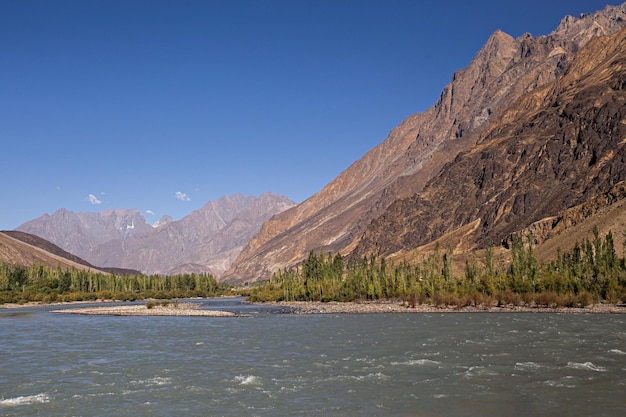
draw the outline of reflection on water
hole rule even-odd
[[[17,310],[0,310],[0,319],[5,318],[23,317],[28,316],[35,314],[31,311],[23,311],[19,309],[15,309]]]

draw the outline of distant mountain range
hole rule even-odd
[[[219,276],[223,273],[249,240],[271,216],[296,204],[284,197],[267,193],[259,197],[237,194],[209,202],[199,209],[177,221],[165,216],[153,228],[138,210],[108,210],[100,212],[75,213],[62,208],[51,215],[47,214],[19,226],[17,230],[39,236],[84,259],[93,265],[133,269],[148,274],[170,274],[207,272]]]
[[[567,15],[550,35],[534,38],[528,33],[516,39],[497,30],[466,68],[455,73],[436,104],[423,113],[411,115],[390,132],[389,136],[312,197],[297,205],[283,197],[266,193],[258,198],[236,195],[209,202],[203,208],[178,221],[163,217],[155,229],[135,210],[112,210],[99,213],[73,213],[63,209],[19,226],[18,230],[38,235],[93,264],[136,269],[146,273],[210,272],[230,283],[268,279],[275,270],[297,265],[312,251],[339,253],[352,258],[374,255],[396,260],[410,260],[440,244],[462,259],[492,243],[503,256],[514,234],[533,234],[537,256],[545,260],[555,256],[558,247],[565,251],[596,228],[620,237],[626,225],[626,3],[576,18]],[[622,239],[616,239],[616,250],[622,250]]]

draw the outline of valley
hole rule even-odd
[[[37,264],[119,276],[209,277],[257,300],[351,301],[356,300],[401,299],[410,304],[458,305],[465,304],[587,305],[596,302],[623,302],[625,277],[624,252],[626,177],[626,4],[575,17],[565,16],[550,35],[535,37],[527,33],[517,38],[496,30],[465,68],[455,72],[436,103],[424,112],[410,115],[381,142],[311,197],[297,205],[284,196],[267,193],[258,196],[229,195],[210,202],[178,221],[166,217],[151,226],[138,210],[117,209],[93,213],[76,213],[63,209],[25,223],[4,235],[2,263],[26,267]],[[17,290],[11,278],[5,278],[5,289]],[[23,278],[37,288],[37,277]]]

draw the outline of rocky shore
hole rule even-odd
[[[553,313],[571,313],[575,314],[586,313],[622,314],[626,313],[626,304],[596,304],[580,308],[564,307],[546,307],[538,306],[528,307],[510,305],[506,306],[468,306],[464,307],[450,306],[417,305],[413,308],[401,302],[387,301],[373,301],[369,302],[277,302],[265,303],[291,309],[293,314],[358,314],[381,313],[447,313],[506,312]]]
[[[181,303],[179,304],[157,305],[149,307],[145,305],[113,306],[74,308],[52,310],[53,313],[93,315],[137,316],[194,316],[217,317],[233,317],[238,315],[231,312],[215,310],[205,310],[199,309],[199,304],[189,303]]]

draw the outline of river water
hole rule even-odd
[[[493,313],[288,315],[262,307],[244,305],[238,300],[204,300],[202,306],[248,313],[249,317],[223,318],[201,317],[129,317],[62,315],[49,312],[50,308],[0,309],[0,416],[450,416],[626,416],[626,315],[515,313]]]

